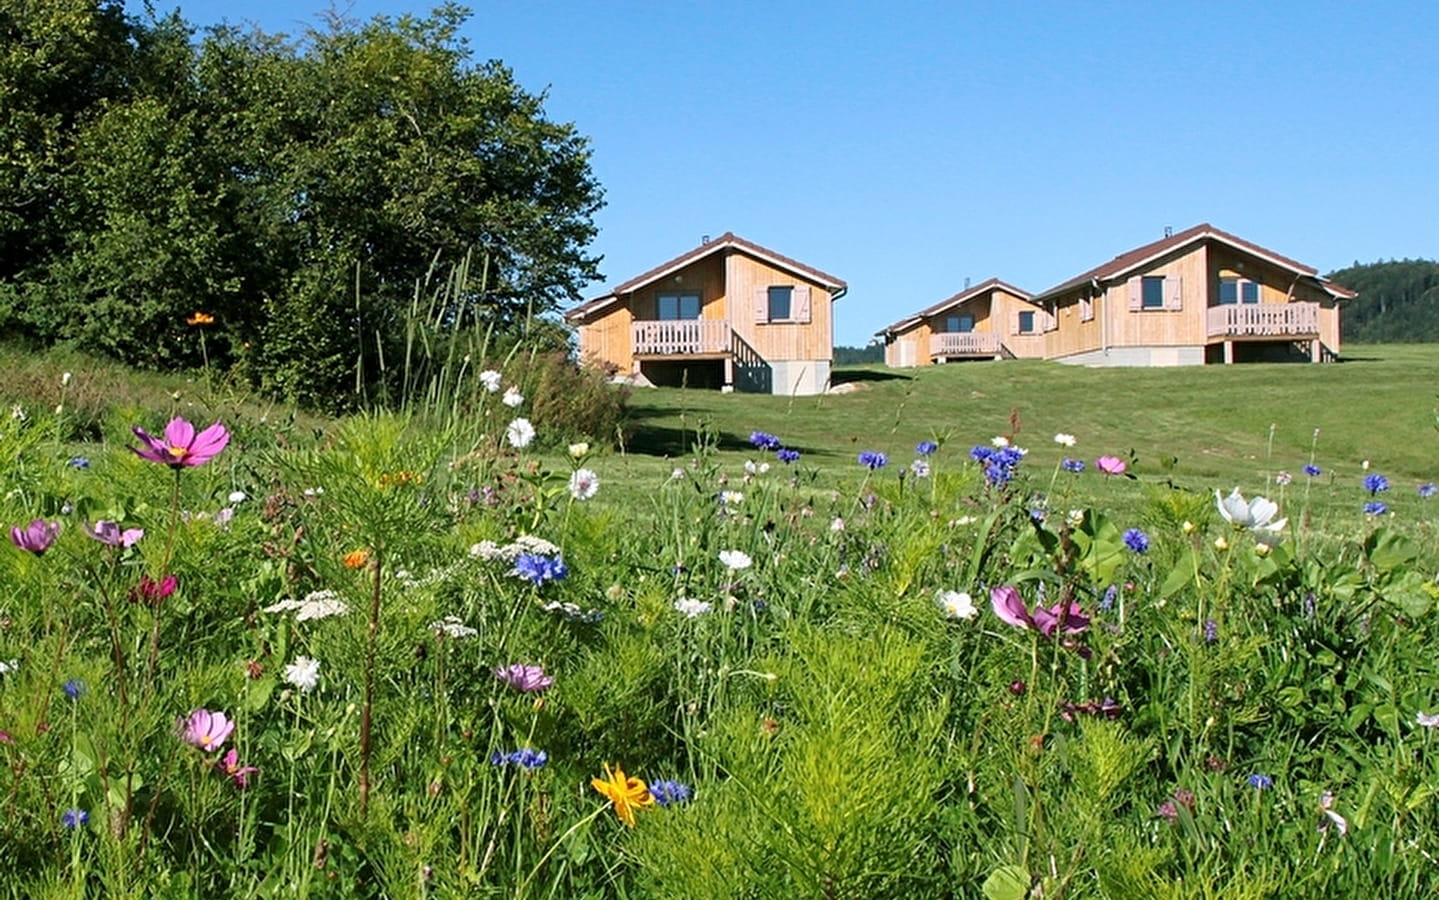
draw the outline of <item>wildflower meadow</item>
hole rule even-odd
[[[1271,479],[1184,487],[1135,477],[1130,451],[1074,433],[893,429],[825,449],[757,428],[736,448],[701,423],[684,449],[638,476],[600,442],[555,440],[531,410],[522,371],[482,371],[479,405],[440,423],[417,414],[357,414],[316,429],[229,409],[137,410],[81,445],[62,437],[60,414],[18,405],[0,420],[0,785],[0,893],[17,897],[988,897],[1420,897],[1439,886],[1439,704],[1432,482],[1403,482],[1376,459],[1356,475],[1328,479],[1322,444]],[[1326,496],[1352,510],[1344,528],[1312,528],[1310,491],[1322,481]]]

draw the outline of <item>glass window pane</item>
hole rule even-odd
[[[1142,308],[1162,308],[1164,300],[1163,288],[1165,279],[1161,276],[1145,276],[1142,280]]]
[[[660,320],[673,320],[678,318],[677,297],[674,295],[661,294],[658,298],[657,305],[657,318]]]
[[[769,309],[769,317],[771,321],[791,319],[791,311],[792,287],[786,286],[773,286],[768,289]]]
[[[680,296],[679,313],[679,317],[682,319],[692,320],[700,318],[700,297],[696,294],[688,294]]]
[[[1259,303],[1259,285],[1254,282],[1244,282],[1241,286],[1243,303]]]
[[[1030,333],[1034,331],[1034,313],[1031,311],[1023,311],[1019,313],[1019,329],[1021,333]]]
[[[1237,279],[1231,278],[1221,278],[1219,285],[1219,293],[1218,302],[1222,305],[1228,305],[1237,303],[1238,299],[1237,292]]]

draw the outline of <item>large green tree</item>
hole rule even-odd
[[[86,8],[125,35],[129,54],[113,64],[125,88],[102,96],[78,83],[70,85],[76,114],[53,125],[64,136],[65,164],[50,167],[45,205],[65,211],[26,267],[0,270],[0,295],[8,295],[13,316],[43,339],[82,341],[129,361],[162,365],[196,360],[198,342],[183,320],[196,309],[215,315],[208,346],[217,362],[238,361],[260,384],[298,400],[330,404],[355,385],[384,377],[371,361],[396,352],[416,286],[428,273],[470,256],[485,280],[446,294],[446,306],[431,317],[445,328],[513,324],[578,298],[584,285],[598,277],[598,259],[587,251],[603,195],[590,169],[590,146],[573,126],[548,120],[543,95],[525,91],[500,62],[474,64],[459,32],[468,11],[445,5],[426,17],[380,17],[363,24],[336,19],[295,39],[233,28],[212,29],[196,44],[179,20],[139,23],[126,19],[108,2],[63,0]],[[11,190],[21,206],[40,194],[21,185]],[[12,169],[21,157],[0,147]]]

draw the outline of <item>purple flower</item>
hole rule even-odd
[[[549,581],[560,580],[567,576],[568,570],[561,557],[557,556],[552,558],[537,554],[522,553],[515,560],[512,574],[529,580],[537,586]]]
[[[1417,491],[1418,495],[1422,498],[1428,498],[1434,496],[1436,492],[1436,485],[1432,482],[1426,482],[1418,486]]]
[[[1363,487],[1373,495],[1388,490],[1390,486],[1386,477],[1380,474],[1372,473],[1363,478]]]
[[[1261,773],[1253,773],[1248,776],[1247,781],[1250,786],[1257,790],[1264,790],[1273,787],[1273,780],[1271,776]]]
[[[48,523],[41,519],[35,519],[23,529],[18,526],[11,526],[11,540],[19,549],[31,552],[38,556],[43,555],[53,544],[60,531],[60,523],[56,521]]]
[[[1098,606],[1099,610],[1107,612],[1112,610],[1114,603],[1117,598],[1119,589],[1116,584],[1111,584],[1106,589]]]
[[[235,727],[223,712],[200,708],[193,711],[188,717],[177,720],[180,736],[183,741],[206,752],[218,751]]]
[[[938,445],[936,442],[929,440],[919,442],[914,449],[917,455],[924,456],[928,456],[937,451]]]
[[[1017,448],[1009,445],[998,447],[978,445],[971,449],[970,457],[983,466],[987,483],[992,487],[1004,487],[1012,480],[1016,473],[1018,464],[1022,461],[1025,453]]]
[[[858,456],[858,462],[871,470],[876,470],[884,467],[887,463],[887,457],[884,453],[876,451],[863,451]]]
[[[238,789],[243,790],[247,788],[249,775],[259,771],[258,767],[241,765],[238,759],[238,752],[232,747],[223,757],[214,763],[215,768],[224,775],[230,778]]]
[[[82,680],[75,678],[71,678],[64,683],[62,689],[67,696],[73,700],[77,700],[85,691],[85,684]]]
[[[211,460],[227,446],[230,434],[221,423],[217,422],[197,434],[193,425],[183,418],[176,417],[167,424],[162,438],[153,437],[138,426],[132,426],[133,433],[144,443],[143,447],[129,448],[143,459],[164,464],[176,469],[201,465]]]
[[[667,779],[650,782],[648,786],[649,793],[658,805],[662,807],[668,807],[673,804],[685,803],[691,798],[692,794],[690,787],[678,781]]]
[[[517,663],[492,670],[495,676],[516,690],[525,693],[537,692],[545,689],[552,685],[554,680],[552,676],[546,676],[542,666],[532,666]]]
[[[1204,640],[1208,643],[1214,643],[1218,638],[1218,622],[1212,619],[1207,619],[1204,624]]]
[[[88,812],[82,809],[76,808],[69,808],[62,814],[61,823],[65,828],[73,830],[82,827],[88,823],[90,816]]]
[[[1132,551],[1137,554],[1142,554],[1147,553],[1150,545],[1149,538],[1145,532],[1136,528],[1130,528],[1123,533],[1122,539],[1125,545]]]
[[[69,467],[82,470],[89,469],[90,465],[89,459],[85,457],[77,456],[72,458],[66,463]]]
[[[1305,475],[1311,477],[1316,477],[1322,474],[1322,470],[1316,465],[1310,463],[1303,466],[1302,470]]]
[[[1103,473],[1107,475],[1116,475],[1123,474],[1127,468],[1127,464],[1119,458],[1111,455],[1105,455],[1099,457],[1095,462],[1096,467]]]
[[[1058,632],[1062,631],[1067,634],[1077,634],[1087,629],[1090,623],[1089,618],[1083,615],[1081,607],[1072,600],[1067,607],[1059,603],[1047,608],[1037,604],[1032,611],[1027,608],[1017,589],[1011,585],[991,589],[992,607],[996,615],[1003,621],[1016,627],[1037,630],[1046,637],[1053,637]]]
[[[167,575],[161,581],[156,581],[147,574],[142,574],[139,584],[130,590],[128,596],[129,602],[142,604],[156,609],[163,600],[172,595],[177,588],[178,583],[177,578],[174,574]]]
[[[782,448],[776,452],[777,459],[784,463],[792,463],[798,461],[800,457],[800,452],[792,449]]]
[[[530,748],[522,748],[509,752],[495,751],[490,758],[491,765],[502,766],[507,764],[516,765],[528,769],[533,769],[544,766],[548,760],[546,752],[541,750],[537,751]]]
[[[750,436],[750,443],[757,448],[770,451],[779,451],[782,447],[782,443],[779,438],[774,435],[760,431],[753,431]]]
[[[1381,516],[1388,513],[1388,507],[1384,502],[1378,501],[1369,501],[1364,504],[1363,510],[1366,515],[1373,516]]]
[[[1065,458],[1061,463],[1061,467],[1066,471],[1073,473],[1079,473],[1084,471],[1085,467],[1085,463],[1081,460],[1073,458]]]
[[[107,520],[97,520],[94,525],[83,524],[82,527],[86,534],[94,539],[110,546],[115,546],[127,548],[132,546],[144,536],[144,529],[127,529],[122,531],[117,523]]]

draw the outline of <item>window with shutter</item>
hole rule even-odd
[[[1182,310],[1182,278],[1177,276],[1163,278],[1163,309],[1173,311]]]
[[[1139,311],[1142,307],[1143,290],[1142,283],[1142,279],[1138,276],[1130,278],[1127,283],[1128,293],[1128,309],[1132,311]]]
[[[1030,310],[1018,311],[1017,324],[1017,332],[1021,334],[1030,334],[1035,333],[1035,312]]]
[[[812,317],[811,308],[811,288],[807,285],[798,285],[793,288],[791,309],[793,321],[800,323],[809,323]]]
[[[1165,309],[1165,278],[1161,276],[1142,276],[1141,281],[1141,309]]]

